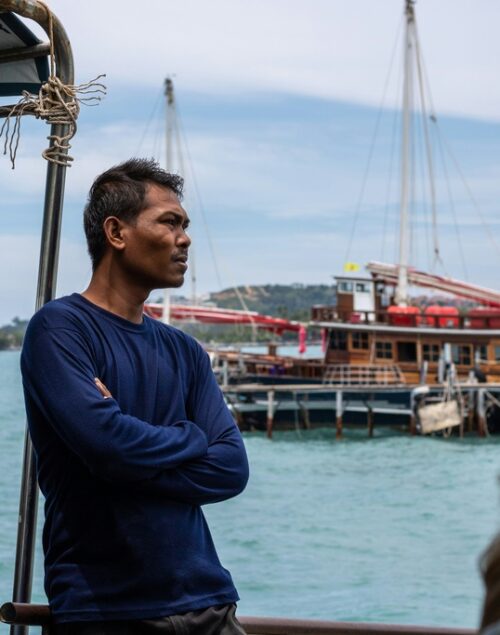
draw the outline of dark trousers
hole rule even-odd
[[[77,622],[57,624],[52,627],[51,632],[55,635],[245,635],[245,632],[235,616],[236,604],[213,607],[201,610],[189,612],[184,614],[152,619],[140,620],[85,622]]]

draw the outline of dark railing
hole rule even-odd
[[[248,635],[475,635],[477,631],[470,629],[459,629],[389,624],[348,622],[341,622],[280,618],[241,617],[239,620]]]
[[[0,618],[2,622],[9,624],[13,624],[33,626],[49,626],[51,619],[49,605],[31,604],[11,602],[7,602],[0,607]]]
[[[240,622],[248,635],[476,635],[477,630],[467,629],[432,627],[388,624],[348,622],[340,622],[298,619],[257,617],[239,617]],[[50,635],[50,611],[48,606],[44,605],[10,603],[3,604],[0,610],[0,618],[4,623],[33,626],[42,626],[44,633]]]

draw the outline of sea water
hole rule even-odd
[[[344,441],[336,441],[333,429],[276,433],[271,441],[258,432],[244,435],[252,473],[247,489],[239,498],[204,508],[222,561],[231,571],[241,597],[239,613],[243,615],[276,616],[466,627],[477,627],[484,593],[478,569],[478,557],[500,525],[497,475],[500,470],[500,439],[452,439],[412,437],[378,429],[370,440],[364,430],[347,430]],[[11,599],[24,428],[24,412],[19,371],[19,352],[0,352],[0,501],[0,601]],[[43,602],[40,546],[38,541],[34,583],[34,601]]]

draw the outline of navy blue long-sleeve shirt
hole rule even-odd
[[[228,499],[244,490],[248,477],[248,464],[242,440],[213,375],[207,355],[193,338],[145,316],[139,326],[98,307],[76,294],[46,304],[30,321],[24,342],[21,365],[29,427],[35,449],[39,483],[46,500],[43,539],[45,558],[45,587],[55,622],[153,618],[234,602],[239,599],[228,571],[220,564],[200,505]],[[94,383],[97,376],[109,389],[113,398],[104,399]]]

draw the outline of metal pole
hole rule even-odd
[[[38,498],[35,457],[29,433],[26,429],[21,492],[20,497],[19,518],[13,591],[13,602],[29,602],[31,597],[36,531],[36,525]],[[60,233],[62,216],[66,167],[49,161],[47,170],[44,212],[41,241],[36,306],[36,311],[55,296]],[[67,134],[68,126],[54,125],[51,128],[51,135],[61,136]],[[14,624],[11,628],[11,635],[24,635],[27,631],[27,627]]]
[[[13,589],[13,602],[30,602],[31,597],[36,528],[38,493],[35,458],[29,433],[26,428],[19,510],[16,555]],[[35,306],[37,310],[54,297],[57,274],[57,265],[64,193],[66,166],[48,162],[46,184],[37,291]],[[74,80],[73,57],[69,40],[63,27],[56,16],[52,15],[55,58],[57,75],[64,84],[73,84]],[[0,0],[0,9],[13,12],[35,21],[50,35],[49,18],[46,6],[34,0]],[[68,126],[57,124],[51,126],[50,136],[64,136],[68,131]],[[10,635],[25,635],[28,630],[26,626],[12,625]],[[54,147],[55,142],[52,138],[49,146]]]

